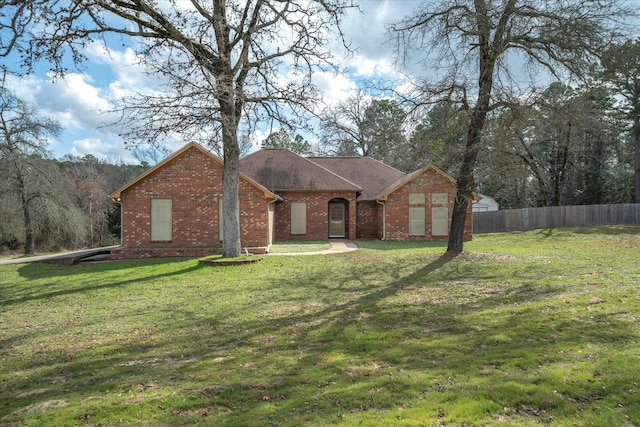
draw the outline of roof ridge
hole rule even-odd
[[[285,159],[288,159],[289,163],[298,163],[305,164],[307,168],[315,170],[317,174],[322,174],[327,177],[324,179],[336,180],[341,184],[336,184],[334,185],[342,186],[346,186],[350,189],[347,191],[363,191],[362,186],[331,170],[314,161],[287,148],[266,149],[262,148],[249,154],[241,159],[241,164],[243,161],[251,163],[254,160],[250,159],[255,156],[256,161],[257,160],[261,159],[261,156],[265,156],[267,151],[280,151],[283,153],[272,153],[271,155]],[[285,154],[289,154],[296,157],[294,159],[286,157]],[[285,190],[285,188],[277,188],[277,190],[281,191]],[[275,191],[276,187],[270,188]]]
[[[297,155],[300,157],[305,160],[326,171],[340,179],[341,179],[351,185],[352,185],[360,190],[364,190],[361,186],[332,171],[323,166],[318,164],[319,163],[314,162],[309,158],[303,156]]]
[[[398,169],[370,156],[311,156],[308,158],[323,159],[368,159],[374,161],[387,168],[404,174],[406,173]]]

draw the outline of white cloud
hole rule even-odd
[[[29,75],[21,78],[11,75],[6,75],[6,86],[9,91],[22,100],[32,104],[36,105],[36,96],[42,89],[43,81],[32,75]]]
[[[106,46],[101,42],[95,41],[87,45],[86,54],[91,60],[98,64],[106,65],[113,74],[112,82],[109,84],[111,90],[115,89],[129,91],[139,90],[152,85],[151,80],[144,72],[143,60],[137,55],[133,48],[127,47],[122,51],[111,49]],[[119,94],[112,94],[117,98]]]
[[[356,83],[346,75],[342,74],[338,74],[331,72],[318,72],[314,74],[312,79],[314,84],[324,95],[324,104],[328,106],[333,106],[347,99],[357,87]],[[317,106],[320,108],[323,106]]]
[[[70,152],[72,155],[82,157],[88,155],[92,155],[99,159],[106,160],[116,163],[121,161],[127,163],[137,163],[131,152],[125,149],[122,141],[110,141],[99,138],[84,138],[84,139],[73,140]]]
[[[270,134],[279,130],[277,127],[273,129],[265,129],[267,130],[259,129],[255,129],[249,136],[249,140],[251,144],[251,148],[250,153],[260,148],[261,145],[264,141]]]
[[[101,89],[93,85],[91,76],[75,73],[69,73],[62,79],[42,79],[32,75],[21,79],[12,78],[9,86],[10,90],[18,97],[36,106],[41,114],[51,117],[60,123],[63,128],[70,129],[92,129],[104,125],[107,121],[103,115],[111,106],[110,101],[104,97]]]
[[[354,52],[353,56],[345,55],[345,67],[356,70],[355,75],[368,77],[381,74],[394,73],[394,48],[391,38],[387,31],[387,26],[402,19],[406,14],[414,10],[421,2],[414,0],[408,0],[398,1],[386,0],[384,1],[365,1],[361,2],[358,9],[351,9],[345,15],[342,25],[346,41],[349,46]],[[332,51],[345,53],[341,44],[335,43]]]
[[[350,66],[354,69],[354,75],[357,77],[362,77],[369,78],[381,75],[396,75],[397,72],[389,59],[372,59],[362,55],[357,55],[349,61]]]
[[[44,85],[39,97],[39,104],[52,114],[64,127],[82,129],[96,128],[107,123],[107,119],[103,114],[113,107],[101,89],[93,85],[91,77],[83,74],[72,73],[67,75],[63,79]]]

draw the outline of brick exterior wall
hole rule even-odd
[[[222,165],[199,149],[192,147],[153,173],[125,190],[121,195],[122,211],[122,249],[112,254],[113,258],[135,258],[157,256],[201,256],[221,251],[221,237],[219,233],[219,204],[222,199]],[[263,191],[241,178],[239,185],[241,245],[251,248],[256,253],[269,244],[268,235],[267,202]],[[151,242],[151,199],[172,199],[172,240],[168,242]]]
[[[450,228],[450,223],[454,205],[456,188],[452,181],[431,169],[427,169],[426,171],[389,195],[386,202],[386,240],[447,240],[448,236],[432,236],[432,201],[431,194],[436,193],[448,193],[449,218],[448,229]],[[425,201],[424,205],[425,211],[425,236],[409,236],[409,193],[425,193]],[[471,206],[469,206],[464,236],[465,240],[472,240],[472,217]]]
[[[375,201],[367,201],[365,202],[361,202],[357,204],[357,223],[356,234],[357,238],[366,239],[380,239],[383,237],[382,232],[382,222],[383,206]]]
[[[317,192],[287,191],[278,193],[284,200],[276,203],[275,220],[275,240],[294,240],[299,239],[321,240],[328,239],[329,233],[329,224],[328,220],[329,202],[333,199],[342,199],[346,202],[345,209],[345,238],[356,238],[356,213],[355,192]],[[307,234],[291,234],[291,203],[302,202],[306,203],[307,215]]]
[[[343,202],[345,206],[345,238],[379,239],[394,240],[446,240],[448,236],[433,236],[432,223],[432,193],[447,193],[449,227],[455,198],[455,183],[435,170],[427,168],[424,172],[389,194],[384,206],[374,201],[356,203],[356,192],[334,191],[284,191],[279,194],[283,200],[275,202],[267,200],[264,191],[242,177],[239,186],[241,245],[254,253],[264,253],[273,241],[304,239],[323,240],[329,238],[329,205],[332,200]],[[187,149],[169,160],[156,170],[133,184],[121,192],[123,237],[122,248],[112,251],[112,259],[164,257],[176,256],[197,257],[221,253],[222,244],[219,229],[219,211],[222,198],[222,177],[223,167],[220,161],[194,146]],[[151,199],[172,199],[172,241],[151,241]],[[425,210],[425,234],[420,236],[409,235],[409,206],[409,193],[424,193],[424,203],[419,203]],[[291,203],[304,202],[306,206],[306,234],[291,234]],[[472,214],[470,205],[464,235],[465,240],[472,239]]]

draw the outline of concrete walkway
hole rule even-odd
[[[282,253],[269,253],[266,255],[274,256],[285,255],[289,256],[310,255],[318,255],[329,254],[344,253],[354,251],[358,249],[358,246],[350,240],[330,240],[331,246],[332,248],[320,251],[304,252]]]

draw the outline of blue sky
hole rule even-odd
[[[134,51],[118,42],[107,48],[98,42],[88,45],[85,53],[88,59],[82,70],[69,72],[63,79],[52,80],[45,63],[38,66],[34,74],[21,78],[9,77],[8,87],[14,94],[36,106],[42,114],[52,117],[62,125],[63,132],[58,141],[51,141],[50,150],[57,159],[69,154],[76,156],[91,155],[114,162],[137,162],[130,151],[126,150],[119,134],[121,128],[104,126],[113,121],[113,116],[104,113],[111,109],[114,100],[145,87],[154,87],[154,82],[144,75],[141,68],[137,66]],[[349,70],[347,75],[317,72],[314,76],[315,83],[323,92],[325,104],[329,106],[347,98],[354,89],[365,79],[372,77],[387,77],[397,79],[398,75],[393,65],[392,46],[386,41],[385,24],[400,19],[415,8],[417,1],[362,1],[361,11],[351,10],[344,18],[343,29],[353,48],[357,49],[355,55],[342,59],[340,45],[336,41],[335,54]],[[256,131],[252,139],[257,146],[268,134],[267,129]],[[176,141],[169,149],[175,151],[184,141]]]

